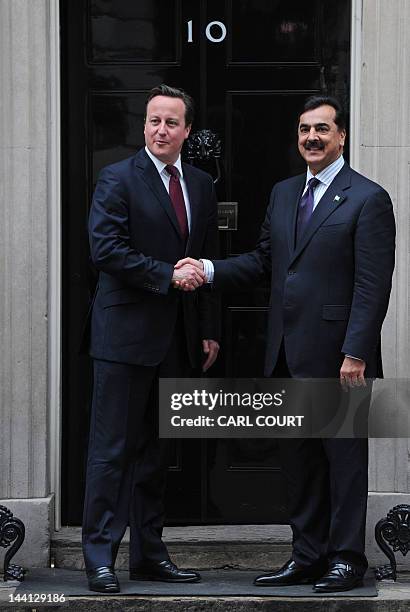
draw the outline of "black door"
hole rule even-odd
[[[63,153],[63,484],[62,515],[64,524],[80,524],[83,493],[91,382],[89,358],[78,354],[82,328],[95,279],[89,260],[86,224],[93,187],[100,167],[133,154],[143,143],[144,102],[148,89],[162,82],[186,89],[197,101],[197,117],[192,130],[211,129],[222,141],[221,178],[217,184],[218,201],[238,203],[237,230],[219,231],[223,257],[253,248],[273,182],[304,170],[296,148],[296,118],[304,97],[319,92],[337,95],[348,105],[349,93],[350,0],[331,2],[324,0],[134,0],[61,0]],[[167,494],[168,523],[286,522],[286,503],[275,440],[245,440],[175,441]],[[262,376],[268,289],[263,287],[253,291],[224,295],[222,351],[212,376]],[[206,168],[216,174],[216,167],[211,161]]]

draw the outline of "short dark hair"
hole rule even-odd
[[[194,113],[195,111],[193,98],[182,89],[169,86],[165,84],[161,84],[153,88],[149,91],[148,96],[146,100],[145,111],[145,115],[144,119],[145,121],[148,103],[156,96],[166,96],[180,99],[184,102],[185,108],[185,122],[186,126],[192,125],[194,118]]]
[[[313,110],[321,106],[325,105],[329,105],[335,109],[335,122],[338,127],[339,131],[346,129],[346,114],[344,109],[341,103],[335,98],[331,96],[317,96],[310,96],[305,102],[302,110],[300,115],[308,111]]]

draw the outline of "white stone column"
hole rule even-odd
[[[0,183],[1,187],[0,210],[0,486],[0,502],[6,505],[26,523],[27,539],[16,560],[33,566],[46,564],[48,560],[51,498],[48,477],[48,437],[47,386],[48,348],[48,288],[47,259],[48,255],[49,141],[49,95],[48,0],[0,0]]]
[[[385,377],[400,378],[410,378],[410,328],[409,324],[410,244],[410,30],[410,2],[406,0],[353,0],[353,6],[361,9],[361,43],[358,56],[352,59],[360,76],[351,83],[361,91],[352,91],[357,114],[352,123],[356,131],[352,136],[354,142],[352,163],[353,167],[385,187],[392,197],[397,225],[397,240],[396,263],[390,306],[383,330],[382,344]],[[370,485],[368,531],[368,539],[372,557],[374,552],[373,535],[374,523],[394,505],[400,503],[410,503],[409,486],[409,443],[407,439],[385,439],[370,440]]]

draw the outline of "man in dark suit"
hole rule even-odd
[[[106,167],[101,171],[95,191],[89,219],[89,230],[92,261],[100,273],[91,316],[91,355],[94,361],[94,382],[83,523],[83,549],[90,589],[102,592],[119,592],[119,585],[114,570],[115,559],[126,527],[130,525],[130,578],[159,580],[171,582],[193,582],[201,579],[198,573],[177,568],[171,561],[162,538],[164,489],[166,468],[165,441],[158,441],[156,390],[159,377],[187,377],[197,368],[208,369],[215,360],[218,350],[218,304],[214,292],[209,290],[183,294],[173,288],[173,282],[186,280],[195,289],[202,281],[202,273],[190,263],[175,271],[174,264],[186,254],[195,258],[217,256],[217,213],[216,198],[211,177],[198,169],[181,162],[180,151],[190,131],[193,118],[193,100],[181,90],[162,85],[150,91],[147,102],[144,132],[146,147],[130,158]]]
[[[365,384],[365,378],[381,377],[380,331],[387,309],[394,265],[395,227],[391,199],[383,188],[351,169],[342,156],[346,133],[344,113],[337,100],[327,97],[312,97],[306,103],[298,123],[298,148],[307,165],[307,173],[279,182],[274,186],[258,243],[255,251],[225,260],[197,264],[216,288],[241,289],[270,275],[271,291],[265,369],[266,376],[304,378],[334,378],[347,388]],[[367,565],[364,548],[367,495],[368,439],[279,439],[279,449],[288,491],[290,521],[293,532],[293,556],[280,570],[255,578],[258,586],[277,586],[313,582],[317,592],[349,590],[360,584]],[[194,261],[186,258],[177,267]]]

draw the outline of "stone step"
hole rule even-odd
[[[172,559],[180,567],[191,567],[204,570],[211,569],[269,570],[282,565],[291,555],[291,531],[289,525],[215,525],[209,526],[165,527],[163,535]],[[51,563],[55,568],[76,569],[84,569],[84,564],[81,545],[81,529],[77,527],[66,527],[53,534],[51,541]],[[387,559],[377,546],[373,536],[366,539],[366,551],[370,567],[387,564]],[[116,564],[117,570],[128,569],[129,535],[127,531],[121,544]],[[409,559],[399,553],[395,554],[399,572],[410,571]]]
[[[394,583],[381,583],[378,587],[378,597],[369,598],[365,597],[359,598],[346,595],[342,597],[286,598],[264,596],[258,597],[251,596],[243,597],[232,596],[228,597],[194,596],[137,596],[131,595],[92,596],[70,597],[63,603],[50,606],[20,605],[16,603],[8,604],[9,594],[14,592],[13,588],[5,588],[0,585],[0,612],[27,612],[27,610],[42,610],[49,609],[55,612],[67,610],[71,612],[132,612],[274,612],[409,612],[410,582],[407,578]]]
[[[399,580],[395,583],[388,581],[378,583],[379,597],[373,598],[344,596],[335,598],[324,597],[304,598],[290,598],[263,596],[183,596],[135,595],[90,596],[70,597],[66,604],[53,605],[53,610],[64,609],[81,612],[139,611],[146,612],[251,612],[410,612],[410,577],[402,571],[406,568],[400,563],[399,568]],[[192,567],[202,570],[221,569],[265,571],[280,566],[291,554],[291,531],[287,525],[221,525],[217,526],[169,527],[164,529],[164,537],[173,560],[181,567]],[[51,552],[52,567],[82,570],[84,566],[81,547],[81,529],[64,528],[53,534]],[[128,568],[128,552],[129,536],[126,532],[115,567],[119,570]],[[20,612],[15,602],[11,607],[7,605],[6,592],[0,590],[0,612],[8,610]],[[376,561],[386,563],[387,559],[380,557]],[[397,556],[399,562],[404,558]]]
[[[282,565],[290,556],[291,548],[291,531],[288,525],[222,525],[216,526],[165,527],[163,536],[172,559],[178,566],[200,569],[248,569],[263,570]],[[55,568],[84,569],[84,564],[81,546],[81,529],[69,527],[54,533],[51,544],[51,560]],[[128,569],[128,555],[129,535],[127,531],[120,547],[115,569]]]

